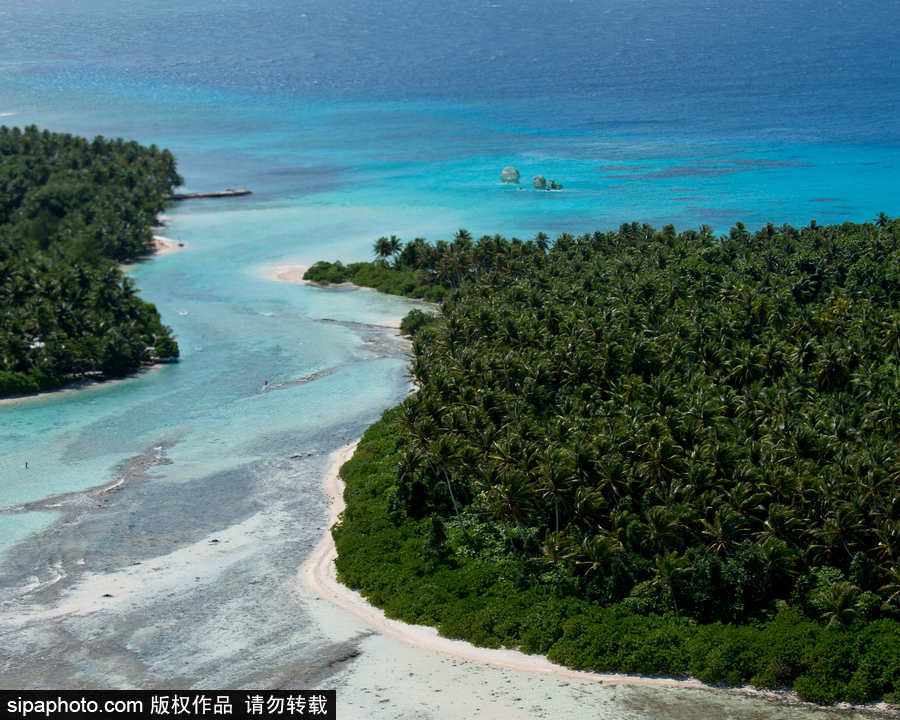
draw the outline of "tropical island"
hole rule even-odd
[[[406,319],[414,340],[410,370],[418,389],[368,430],[343,470],[347,508],[334,531],[339,579],[395,619],[436,626],[443,635],[484,646],[517,648],[578,669],[698,678],[707,682],[794,689],[801,698],[821,703],[900,699],[900,222],[882,214],[872,223],[797,228],[770,224],[753,233],[740,223],[720,239],[708,227],[683,232],[633,223],[611,232],[526,241],[459,232],[450,243],[380,238],[373,263],[316,263],[304,277],[322,283],[350,281],[394,293],[442,300],[439,316]]]
[[[151,227],[172,190],[182,182],[170,151],[101,137],[90,140],[31,127],[0,128],[0,369],[0,396],[46,391],[83,378],[121,377],[149,363],[178,359],[179,351],[170,328],[163,325],[156,307],[138,298],[133,282],[118,266],[153,252],[154,242]]]

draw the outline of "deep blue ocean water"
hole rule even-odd
[[[164,234],[185,243],[186,249],[129,271],[178,336],[183,362],[131,379],[0,407],[0,599],[3,603],[0,644],[14,660],[0,671],[9,686],[152,683],[170,678],[238,684],[291,648],[320,647],[322,631],[305,615],[308,598],[255,609],[238,611],[244,585],[295,566],[319,535],[324,503],[317,485],[328,452],[353,437],[408,391],[405,349],[377,326],[400,318],[413,304],[403,299],[272,282],[267,276],[280,264],[370,258],[372,242],[381,234],[445,239],[458,229],[517,237],[610,229],[634,220],[684,229],[706,224],[723,234],[734,224],[868,221],[880,212],[899,214],[900,2],[599,0],[422,2],[191,0],[124,3],[113,0],[6,0],[0,7],[0,124],[28,124],[85,135],[121,136],[172,148],[189,190],[250,187],[252,197],[174,205]],[[160,601],[151,577],[139,582],[151,594],[134,598],[130,615],[113,609],[93,621],[66,624],[65,613],[41,614],[86,583],[252,522],[264,525],[247,566],[225,565],[204,580],[203,592],[224,598],[228,620],[249,617],[273,629],[257,655],[244,659],[238,634],[224,642],[235,666],[226,672],[203,638],[221,636],[224,616],[182,588],[165,602],[185,609],[198,630],[180,642],[137,621]],[[104,622],[129,651],[92,650],[90,669],[72,670],[59,647],[89,647]],[[529,181],[537,173],[565,184],[562,192],[534,192]],[[113,500],[77,493],[128,478]],[[498,174],[506,164],[519,167],[522,186],[502,186]]]

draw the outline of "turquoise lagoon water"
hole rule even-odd
[[[128,270],[179,338],[183,361],[126,380],[0,405],[0,647],[9,659],[0,678],[9,687],[311,684],[336,672],[327,662],[359,638],[336,638],[289,579],[320,534],[325,505],[318,485],[329,452],[350,440],[409,391],[405,344],[388,328],[416,303],[366,291],[326,290],[271,280],[273,268],[323,259],[366,260],[378,235],[447,239],[458,229],[517,237],[610,229],[632,220],[725,232],[734,224],[864,221],[898,209],[900,129],[895,117],[900,85],[896,55],[898,2],[824,3],[630,3],[460,2],[451,10],[404,0],[387,6],[358,0],[290,4],[233,0],[124,4],[103,0],[29,2],[9,0],[0,12],[0,122],[131,138],[173,149],[188,190],[250,187],[251,197],[173,204],[164,233],[186,247]],[[125,574],[108,607],[73,611],[73,601]],[[564,183],[562,192],[533,192],[529,181],[537,173]],[[501,186],[498,172],[507,164],[520,168],[522,187]],[[241,550],[210,556],[219,534]],[[162,556],[168,571],[142,571]],[[286,654],[304,659],[304,670],[285,663]],[[189,574],[178,551],[195,558]],[[275,588],[261,600],[257,587]]]

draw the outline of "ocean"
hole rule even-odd
[[[342,717],[455,717],[448,690],[463,684],[490,717],[553,717],[554,707],[576,717],[697,717],[814,717],[818,713],[709,693],[571,684],[456,661],[402,645],[327,606],[296,583],[296,570],[323,531],[326,503],[319,484],[330,452],[349,441],[408,392],[407,345],[389,327],[417,303],[368,291],[328,290],[271,280],[279,265],[370,259],[376,237],[447,239],[457,230],[521,237],[608,230],[630,221],[727,232],[734,225],[860,222],[899,212],[900,108],[899,2],[677,2],[673,0],[453,3],[337,1],[150,0],[139,5],[102,0],[7,0],[0,9],[0,123],[133,139],[172,149],[189,192],[246,186],[251,197],[173,203],[163,233],[186,247],[128,270],[177,335],[183,361],[128,379],[0,406],[0,646],[2,687],[337,687]],[[498,176],[507,164],[520,169],[521,186],[503,186]],[[532,190],[536,174],[562,182],[560,193]],[[363,651],[350,662],[337,662],[350,648]]]

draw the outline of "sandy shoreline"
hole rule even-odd
[[[141,263],[151,260],[155,258],[171,254],[185,249],[184,243],[159,235],[153,235],[153,251],[149,254],[140,256],[127,263],[119,264],[118,267],[121,271],[125,272]]]
[[[154,249],[154,256],[161,256],[176,252],[184,248],[184,244],[180,242],[158,235],[153,235]]]
[[[308,266],[293,264],[295,265],[279,265],[267,268],[266,278],[273,281],[300,284],[315,284],[310,281],[304,280],[303,276],[308,269]]]
[[[305,280],[303,276],[309,268],[309,266],[297,264],[284,264],[272,266],[266,269],[265,277],[270,280],[289,283],[309,285],[322,288],[355,289],[367,289],[350,282],[337,283],[333,284],[324,284],[309,280]]]
[[[308,587],[322,597],[352,613],[379,631],[411,645],[432,650],[466,660],[508,669],[614,685],[688,688],[755,696],[783,703],[821,709],[821,707],[803,701],[791,692],[766,691],[750,687],[732,688],[716,687],[692,678],[681,679],[608,673],[592,673],[573,670],[553,663],[543,656],[525,654],[515,650],[481,648],[464,641],[441,637],[435,628],[408,624],[387,618],[383,611],[369,604],[361,595],[338,582],[334,563],[337,553],[330,531],[345,507],[343,496],[344,483],[339,476],[340,468],[352,455],[359,442],[355,441],[331,453],[329,467],[323,481],[329,507],[327,530],[308,559],[298,570],[299,579]],[[851,709],[891,717],[900,716],[896,709],[883,703],[863,706],[840,703],[835,709]]]

